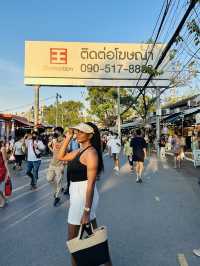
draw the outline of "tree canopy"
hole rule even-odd
[[[58,125],[65,127],[76,124],[84,120],[82,111],[84,106],[83,105],[80,101],[64,101],[58,104],[58,111],[56,104],[48,106],[44,106],[43,111],[43,120],[49,124],[54,125],[56,125],[56,115],[57,113],[57,117]]]

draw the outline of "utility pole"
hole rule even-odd
[[[58,125],[58,111],[59,97],[61,100],[62,96],[60,94],[56,93],[56,128]]]
[[[34,109],[34,128],[37,129],[39,122],[39,93],[40,85],[37,85],[35,88],[35,94]]]
[[[121,141],[121,117],[120,113],[121,115],[120,108],[120,89],[118,86],[117,91],[117,114],[118,118],[117,119],[118,133],[119,138]]]
[[[161,114],[160,99],[160,88],[157,87],[156,90],[156,135],[157,155],[158,159],[160,156],[160,148],[159,144],[160,138],[160,118]]]

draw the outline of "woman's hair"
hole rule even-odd
[[[84,123],[92,127],[94,131],[93,137],[92,137],[90,141],[91,141],[92,146],[96,149],[98,156],[98,161],[99,161],[98,165],[98,169],[97,174],[101,174],[99,173],[104,170],[104,166],[103,162],[101,146],[101,140],[100,133],[97,126],[94,124],[90,122],[88,122]]]

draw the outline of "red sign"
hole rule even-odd
[[[50,48],[50,64],[67,64],[67,49],[63,48]]]

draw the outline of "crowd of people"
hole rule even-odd
[[[69,176],[67,173],[67,162],[58,159],[58,153],[65,139],[64,130],[62,127],[56,127],[52,134],[39,135],[36,130],[29,134],[22,135],[15,139],[10,136],[8,140],[1,141],[0,164],[5,165],[5,167],[0,165],[0,171],[4,176],[5,169],[7,169],[7,173],[4,178],[0,178],[2,187],[3,181],[6,182],[6,177],[10,175],[8,165],[11,164],[14,171],[21,171],[24,166],[23,161],[26,161],[26,173],[30,178],[30,186],[32,190],[36,190],[37,186],[38,174],[41,163],[41,156],[45,154],[52,154],[52,158],[50,162],[47,177],[48,182],[52,185],[54,193],[54,206],[59,205],[61,192],[67,195],[69,194],[70,180]],[[147,156],[151,156],[153,149],[156,149],[157,144],[155,136],[151,131],[146,132],[139,129],[123,134],[121,138],[120,138],[117,133],[109,131],[100,133],[101,152],[108,152],[113,159],[113,168],[117,175],[120,169],[120,154],[123,148],[124,154],[127,158],[131,171],[135,170],[137,183],[142,183],[142,176],[144,165],[144,160]],[[160,148],[160,159],[166,159],[166,151],[171,151],[174,156],[174,168],[181,168],[181,163],[185,156],[185,138],[177,134],[170,136],[166,134],[162,134],[158,144]],[[74,134],[67,148],[69,152],[80,149],[80,143],[77,142],[76,134]],[[194,135],[192,138],[192,149],[193,151],[198,148],[198,142]],[[0,207],[5,205],[6,202],[1,188],[0,203]]]
[[[97,228],[96,211],[99,199],[96,183],[104,167],[102,154],[107,152],[113,160],[113,169],[117,175],[120,170],[120,154],[122,149],[130,166],[130,171],[135,171],[136,183],[142,184],[143,180],[144,161],[147,156],[151,156],[153,149],[156,145],[154,136],[151,132],[147,134],[140,129],[132,131],[120,138],[117,133],[113,132],[100,133],[96,125],[92,123],[86,122],[70,128],[65,135],[63,127],[55,127],[53,133],[43,139],[37,131],[19,137],[15,140],[11,137],[6,141],[0,141],[0,207],[4,207],[6,202],[5,196],[3,192],[3,186],[10,175],[10,169],[9,162],[13,162],[12,167],[14,171],[21,171],[24,165],[22,161],[26,161],[26,174],[30,179],[30,190],[37,191],[38,174],[41,163],[41,157],[45,154],[51,153],[51,157],[47,173],[47,180],[52,187],[52,198],[54,207],[58,206],[61,200],[61,193],[69,195],[70,205],[68,216],[68,242],[77,236],[81,225],[91,223],[93,228]],[[172,150],[174,155],[174,168],[181,168],[181,161],[184,157],[185,147],[185,141],[183,137],[176,134],[172,137],[162,134],[159,141],[160,151],[160,158],[165,160],[166,154],[166,150]],[[77,265],[72,255],[72,266]],[[105,265],[112,265],[111,258]]]

